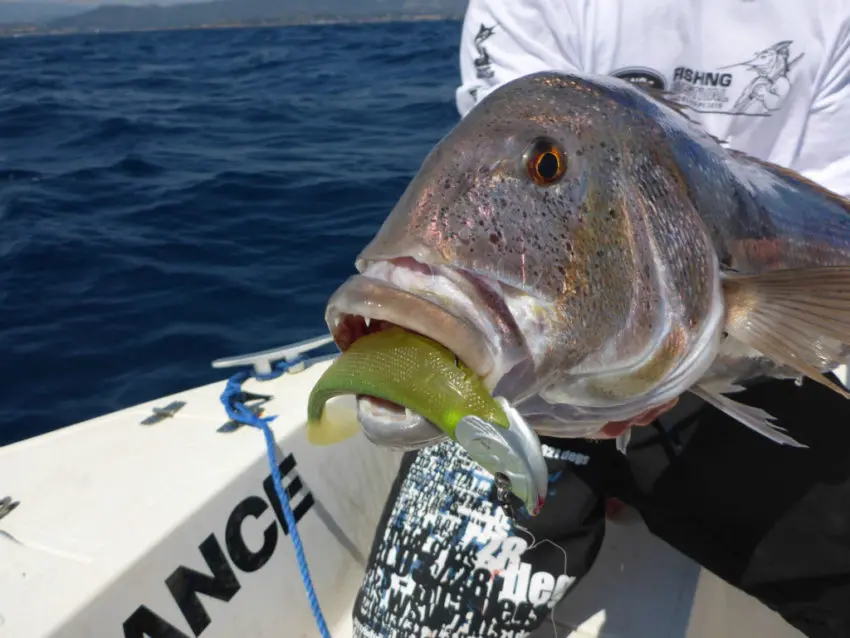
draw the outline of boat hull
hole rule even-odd
[[[21,503],[0,521],[0,638],[88,638],[95,636],[304,638],[318,635],[298,569],[292,542],[278,514],[263,437],[255,428],[230,426],[219,399],[224,382],[203,386],[59,430],[0,449],[0,494]],[[248,381],[243,389],[273,397],[261,407],[278,417],[273,423],[279,459],[321,608],[334,638],[351,636],[351,611],[380,515],[399,464],[401,454],[371,445],[362,435],[333,446],[315,447],[307,443],[304,424],[308,392],[329,363],[323,362],[270,381]],[[650,534],[640,520],[611,523],[601,552],[589,575],[571,590],[552,616],[559,636],[637,638],[750,638],[754,635],[791,638],[803,636],[760,603],[722,582]],[[534,636],[554,636],[549,621]]]

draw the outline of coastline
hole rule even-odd
[[[73,35],[87,34],[92,35],[122,33],[209,30],[261,28],[276,28],[296,26],[308,26],[423,22],[456,21],[462,20],[462,16],[430,14],[420,15],[392,15],[357,18],[330,17],[326,18],[296,19],[274,19],[240,22],[225,22],[173,27],[137,28],[122,29],[118,28],[53,28],[37,25],[0,25],[0,38]]]

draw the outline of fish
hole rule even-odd
[[[616,436],[627,438],[630,425],[665,410],[684,394],[693,393],[747,427],[779,444],[806,447],[784,431],[775,415],[733,399],[749,382],[768,378],[813,380],[848,398],[850,394],[826,374],[850,359],[850,202],[796,172],[733,149],[711,135],[679,104],[617,78],[543,70],[507,82],[486,96],[435,145],[383,223],[355,260],[356,273],[341,283],[328,300],[324,318],[338,348],[344,352],[365,335],[397,327],[429,337],[453,353],[480,378],[489,393],[504,398],[540,437],[599,438],[612,423],[622,424]],[[415,450],[446,438],[431,421],[400,406],[379,410],[370,396],[358,397],[358,419],[372,441],[399,444],[398,420],[404,414],[403,447]]]

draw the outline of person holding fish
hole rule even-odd
[[[470,0],[463,28],[457,126],[437,145],[356,264],[358,272],[335,292],[327,307],[327,323],[343,354],[318,383],[311,399],[309,430],[313,442],[329,443],[360,429],[376,444],[408,449],[378,529],[354,615],[355,636],[527,636],[539,630],[558,602],[591,570],[604,534],[606,502],[613,497],[634,507],[654,534],[773,609],[809,638],[850,636],[850,395],[833,372],[850,359],[850,194],[850,0],[753,0],[671,1]],[[332,418],[324,408],[331,395],[357,394],[357,418]]]

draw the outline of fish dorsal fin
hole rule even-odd
[[[842,362],[840,358],[850,343],[850,267],[822,267],[820,268],[784,270],[755,275],[724,274],[723,285],[727,308],[726,329],[728,334],[774,361],[788,366],[815,381],[823,384],[846,398],[850,398],[850,393],[822,374]]]

